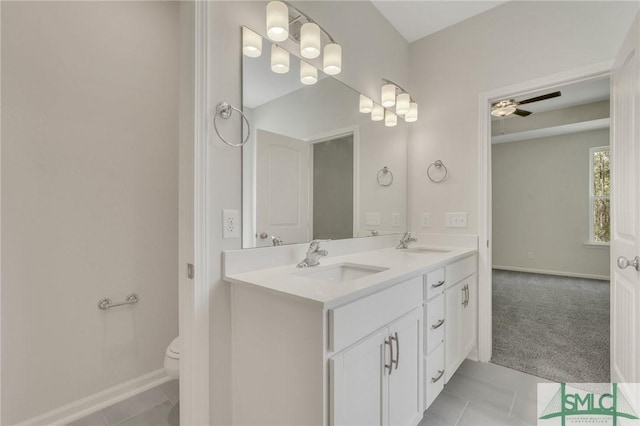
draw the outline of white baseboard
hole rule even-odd
[[[494,265],[493,268],[494,269],[519,272],[533,273],[550,275],[571,277],[592,279],[610,281],[610,277],[608,276],[597,275],[577,273],[573,272],[555,271],[538,269],[514,267]]]
[[[163,368],[154,371],[81,399],[21,422],[16,426],[55,425],[64,425],[94,413],[102,409],[171,380]]]

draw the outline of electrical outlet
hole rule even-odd
[[[222,210],[223,232],[223,239],[229,239],[240,238],[240,231],[241,227],[240,218],[240,214],[239,210]]]
[[[365,220],[365,224],[368,226],[379,226],[381,222],[380,221],[380,213],[366,213]]]
[[[445,225],[447,227],[456,227],[463,228],[467,227],[467,212],[446,212]]]
[[[528,252],[527,255],[527,259],[534,259],[534,252]]]
[[[400,227],[400,213],[392,213],[392,219],[391,226],[394,227]]]
[[[430,213],[423,212],[421,215],[421,227],[430,227]]]

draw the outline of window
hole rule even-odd
[[[596,147],[590,149],[590,179],[589,183],[590,207],[589,211],[590,217],[590,243],[597,244],[609,244],[610,238],[610,151],[608,146]]]

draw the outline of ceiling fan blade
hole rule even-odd
[[[523,117],[525,117],[532,114],[532,112],[524,110],[518,109],[516,109],[513,114]]]
[[[554,92],[543,95],[517,102],[519,106],[520,105],[536,102],[561,96],[561,91],[556,91],[558,92]]]

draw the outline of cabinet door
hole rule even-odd
[[[394,344],[394,357],[396,361],[388,378],[389,382],[389,424],[393,426],[417,425],[422,417],[422,390],[423,376],[422,372],[423,358],[423,317],[421,309],[416,309],[390,325],[389,332]]]
[[[388,329],[384,329],[359,343],[353,347],[331,358],[330,363],[330,412],[331,425],[388,425],[388,370],[384,364],[390,364],[389,345],[384,343],[389,339]]]
[[[461,333],[461,356],[463,361],[476,346],[477,336],[477,275],[473,273],[473,275],[463,280],[462,285],[467,286],[466,303],[462,305],[461,320],[461,324],[462,328]]]
[[[447,383],[459,365],[461,361],[462,318],[463,286],[460,282],[446,289],[445,294],[445,365],[445,383]]]

